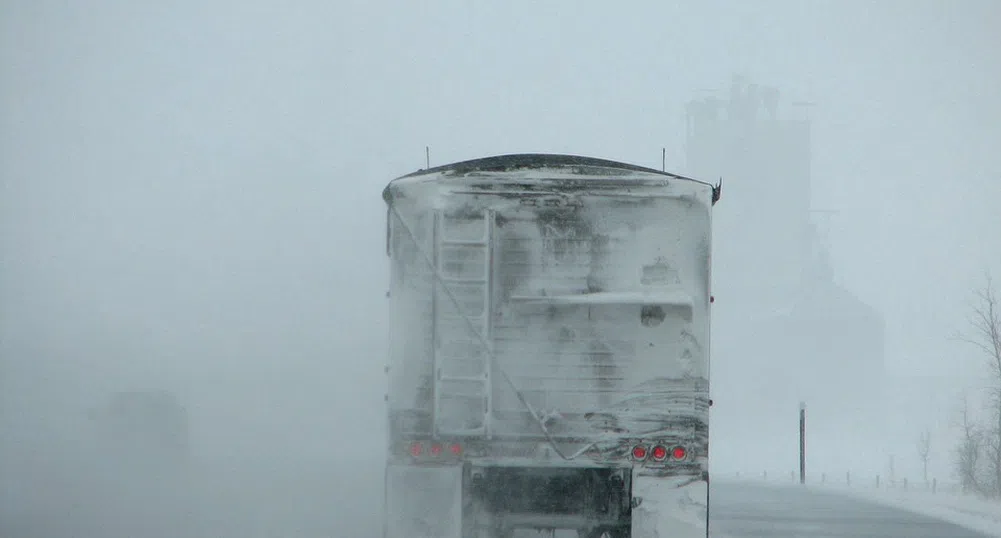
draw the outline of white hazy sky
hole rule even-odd
[[[1001,107],[994,98],[1001,89],[997,29],[1001,11],[995,2],[641,2],[627,3],[446,1],[416,8],[408,3],[342,2],[189,2],[160,6],[124,1],[89,3],[8,0],[2,7],[2,150],[5,295],[43,288],[57,309],[63,301],[82,305],[88,293],[101,296],[110,316],[124,315],[137,324],[146,314],[125,314],[138,277],[157,270],[186,284],[171,300],[225,293],[202,275],[185,281],[182,272],[215,253],[217,273],[248,255],[326,279],[382,270],[374,241],[382,217],[377,192],[388,179],[421,166],[425,144],[437,163],[513,151],[573,151],[657,166],[660,147],[668,146],[670,166],[683,170],[682,105],[704,89],[725,88],[733,72],[781,88],[785,97],[815,101],[815,207],[844,211],[831,222],[839,279],[887,315],[892,365],[942,362],[944,326],[953,323],[972,281],[1001,254],[997,234],[1001,221],[992,207],[1001,187]],[[20,325],[28,314],[9,301],[8,323]],[[125,264],[123,276],[107,270],[111,258]],[[319,249],[335,267],[325,267],[312,249]]]
[[[893,371],[934,374],[972,367],[972,354],[946,338],[963,325],[971,290],[988,267],[1001,279],[1001,102],[1001,3],[993,1],[627,2],[558,1],[320,2],[177,2],[5,0],[0,5],[0,340],[5,382],[36,393],[48,390],[83,401],[116,384],[168,384],[193,394],[229,389],[275,430],[290,433],[340,420],[359,435],[372,429],[360,416],[380,416],[384,292],[387,284],[381,188],[392,178],[422,167],[427,144],[434,164],[509,152],[566,152],[659,166],[661,147],[667,147],[669,169],[684,170],[683,113],[686,100],[726,86],[735,72],[782,90],[784,98],[814,101],[814,207],[842,211],[830,224],[838,280],[886,316],[888,363]],[[205,408],[240,423],[220,402]]]

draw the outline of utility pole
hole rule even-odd
[[[799,453],[800,477],[800,483],[805,485],[805,402],[800,402],[799,423],[799,435],[800,449]]]

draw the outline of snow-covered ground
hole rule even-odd
[[[890,488],[883,487],[878,489],[873,485],[852,485],[832,483],[812,484],[807,487],[839,491],[861,498],[886,505],[937,518],[990,536],[1001,537],[1001,502],[982,499],[975,496],[948,491],[937,491],[933,494],[930,490],[913,488],[905,489],[900,487]]]
[[[972,495],[964,495],[950,485],[937,488],[934,494],[929,487],[921,486],[904,488],[900,483],[895,487],[886,487],[885,483],[877,487],[874,480],[854,480],[850,485],[844,480],[809,480],[805,487],[816,490],[840,492],[857,498],[887,506],[931,517],[991,536],[1001,538],[1001,501],[986,500]],[[766,483],[791,483],[789,475],[767,478],[761,475],[747,477],[720,477],[721,480],[737,480]]]

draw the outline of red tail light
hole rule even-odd
[[[681,460],[686,458],[687,452],[685,448],[681,446],[678,446],[673,449],[672,453],[672,457],[676,460]]]
[[[636,445],[632,450],[632,454],[633,458],[637,460],[641,460],[645,459],[647,455],[647,451],[646,447],[641,445]]]
[[[652,456],[654,460],[659,461],[665,460],[668,454],[668,450],[664,446],[658,445],[653,448],[652,452]]]
[[[450,455],[453,457],[461,457],[463,453],[463,448],[461,444],[456,442],[446,443],[434,442],[426,440],[422,441],[411,441],[408,447],[409,453],[413,458],[428,459],[435,458],[435,459]]]

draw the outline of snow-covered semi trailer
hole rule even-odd
[[[389,442],[385,481],[385,538],[508,538],[519,529],[574,529],[581,538],[707,535],[711,214],[720,187],[652,169],[588,157],[528,154],[490,157],[422,170],[393,180],[382,193],[388,206],[387,249],[391,264],[388,384]]]

